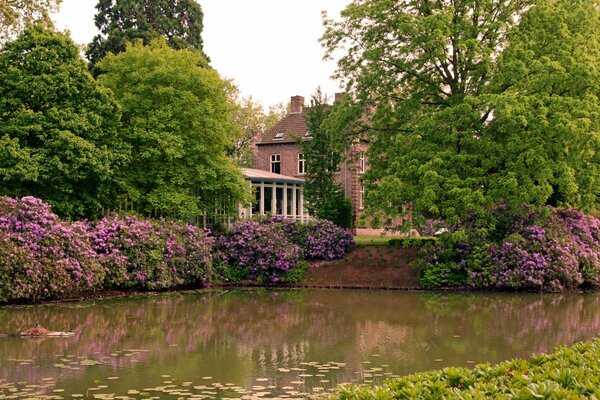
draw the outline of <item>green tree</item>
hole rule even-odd
[[[57,11],[62,0],[0,0],[0,45],[13,38],[23,30],[26,26],[35,22],[47,24],[51,24],[49,16],[50,12]]]
[[[175,50],[169,47],[164,38],[157,38],[146,47],[140,42],[128,45],[127,50],[117,55],[109,55],[99,63],[99,69],[106,72],[97,79],[113,91],[122,108],[122,128],[120,132],[123,140],[130,144],[134,156],[129,164],[119,171],[119,178],[126,186],[126,202],[133,203],[138,212],[184,217],[201,214],[205,210],[212,210],[216,207],[234,211],[239,202],[247,201],[250,192],[236,163],[225,154],[241,134],[230,118],[234,107],[228,95],[232,88],[214,70],[201,67],[204,59],[200,52],[189,50]]]
[[[109,207],[114,194],[113,167],[124,157],[118,154],[127,151],[118,144],[116,137],[120,114],[118,107],[110,92],[98,86],[79,57],[79,49],[68,36],[40,26],[35,25],[26,29],[15,41],[7,43],[0,53],[0,194],[14,196],[34,195],[50,203],[58,214],[72,218],[95,215],[101,207]]]
[[[235,142],[233,147],[230,152],[231,156],[243,167],[252,167],[253,163],[253,150],[252,146],[256,134],[262,134],[276,124],[280,119],[284,117],[287,111],[286,106],[281,103],[274,106],[270,106],[268,112],[265,112],[264,108],[260,103],[255,101],[252,97],[243,98],[239,98],[239,93],[236,89],[233,97],[236,103],[236,107],[233,113],[233,121],[238,128],[243,132],[242,136]]]
[[[109,53],[117,54],[125,50],[127,43],[142,40],[144,44],[149,44],[151,40],[160,36],[167,38],[169,45],[175,49],[193,49],[202,52],[203,42],[201,35],[203,28],[203,13],[199,4],[193,0],[150,0],[146,1],[128,0],[99,0],[96,6],[97,12],[95,19],[96,26],[100,32],[93,40],[86,53],[94,74],[98,73],[94,69],[95,64]],[[208,58],[204,54],[204,58],[197,60],[204,65],[208,65]]]
[[[342,49],[337,73],[361,107],[377,107],[366,128],[373,134],[367,190],[367,204],[371,210],[395,216],[409,209],[414,216],[456,219],[472,213],[485,215],[498,204],[553,204],[589,210],[598,207],[598,79],[599,45],[598,1],[580,0],[484,0],[409,0],[356,0],[343,11],[341,22],[325,19],[326,30],[322,40],[329,56]]]
[[[335,175],[344,159],[344,154],[349,148],[349,144],[338,129],[338,125],[331,122],[336,120],[330,105],[326,105],[326,100],[319,88],[313,98],[312,105],[307,117],[307,126],[312,138],[311,140],[300,140],[307,167],[305,174],[305,182],[303,190],[309,212],[318,218],[329,220],[342,227],[350,228],[352,224],[352,204],[345,196],[343,187],[335,181]]]

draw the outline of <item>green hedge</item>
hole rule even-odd
[[[474,369],[450,367],[442,370],[419,373],[387,381],[380,386],[372,387],[346,386],[340,389],[336,396],[337,399],[495,399],[600,399],[600,338],[592,341],[578,343],[570,347],[561,347],[554,353],[534,356],[531,361],[517,359],[500,363],[494,366],[487,364],[478,365]]]
[[[394,238],[389,240],[387,245],[394,246],[399,246],[404,248],[417,247],[421,247],[427,245],[434,244],[436,241],[436,239],[432,237],[408,237],[404,238]]]

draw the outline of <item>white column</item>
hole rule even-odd
[[[273,183],[272,186],[272,192],[271,211],[272,215],[276,215],[276,183]]]
[[[300,194],[299,192],[300,198],[300,208],[299,212],[300,216],[300,221],[303,222],[304,222],[304,198],[302,189],[300,189]]]
[[[284,183],[283,192],[283,208],[282,206],[283,216],[286,217],[287,217],[287,191],[288,187],[287,183]]]
[[[292,214],[295,220],[296,218],[297,220],[297,209],[296,205],[297,199],[297,189],[298,187],[295,183],[293,187],[292,207]]]
[[[265,199],[264,194],[264,182],[261,182],[260,185],[260,197],[259,214],[261,215],[265,215],[264,203]]]

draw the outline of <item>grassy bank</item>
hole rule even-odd
[[[372,387],[346,386],[337,393],[337,399],[524,399],[600,399],[600,338],[592,341],[578,343],[570,347],[560,348],[553,353],[535,356],[529,361],[516,359],[491,366],[487,364],[479,365],[472,369],[450,367],[442,370],[419,373],[387,381],[382,386]]]

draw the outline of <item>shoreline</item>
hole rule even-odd
[[[580,289],[555,292],[512,290],[486,290],[464,286],[457,286],[430,288],[423,287],[418,284],[417,270],[411,265],[417,254],[418,248],[404,248],[397,246],[356,246],[345,258],[331,261],[311,261],[303,281],[291,283],[262,283],[251,281],[217,282],[209,283],[204,286],[182,286],[159,290],[121,289],[103,289],[79,293],[78,295],[55,299],[26,300],[6,303],[0,303],[0,307],[22,306],[69,303],[107,299],[127,298],[146,295],[151,296],[163,293],[182,292],[223,288],[310,289],[355,290],[412,291],[440,293],[494,293],[567,294],[582,294],[599,291],[592,289]]]

